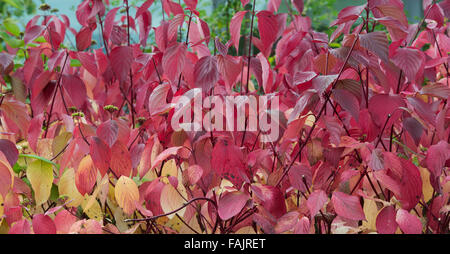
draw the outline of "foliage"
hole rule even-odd
[[[185,9],[175,1],[163,0],[166,19],[153,25],[150,10],[155,0],[144,1],[131,16],[128,0],[119,1],[117,7],[109,6],[110,1],[84,0],[76,8],[77,21],[83,26],[76,31],[67,16],[44,11],[30,20],[23,31],[11,22],[3,22],[4,49],[0,54],[1,95],[0,102],[0,233],[130,233],[406,233],[449,233],[450,154],[449,73],[448,66],[450,1],[425,1],[424,17],[419,24],[408,24],[400,0],[374,0],[360,6],[351,6],[341,10],[331,25],[335,30],[329,34],[313,30],[310,17],[302,16],[304,6],[301,0],[289,0],[288,13],[278,13],[282,1],[270,0],[266,10],[253,10],[255,1],[241,0],[228,24],[230,42],[210,37],[213,29],[196,10],[197,0],[183,0]],[[198,87],[203,88],[202,96],[270,95],[279,98],[279,118],[275,123],[282,133],[276,141],[263,143],[261,131],[174,131],[171,124],[179,96],[188,94]],[[65,47],[68,34],[73,34],[75,38],[73,51]],[[92,35],[101,32],[101,41],[93,48]],[[246,112],[246,120],[256,112],[250,107]],[[131,33],[138,34],[137,41],[131,40]]]

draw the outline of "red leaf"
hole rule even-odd
[[[332,22],[330,26],[334,26],[351,20],[356,20],[359,16],[366,6],[367,5],[362,5],[358,6],[349,6],[343,9],[339,12],[338,17],[335,21]]]
[[[244,161],[241,150],[236,146],[228,141],[220,140],[214,147],[212,153],[211,165],[214,170],[221,176],[229,180],[236,186],[240,186],[244,180],[242,178],[244,166]]]
[[[221,56],[223,55],[218,55],[217,57],[218,69],[227,86],[230,88],[234,85],[236,80],[241,72],[241,58],[235,57],[229,55]]]
[[[198,2],[198,0],[183,0],[187,7],[191,9],[191,10],[195,10],[197,6]]]
[[[426,164],[428,169],[435,177],[440,176],[441,176],[442,172],[447,160],[450,159],[450,148],[449,144],[445,141],[441,140],[439,143],[434,145],[430,146],[427,152],[426,159]]]
[[[114,142],[116,143],[112,146],[111,153],[111,161],[110,166],[112,171],[119,177],[123,175],[123,176],[130,177],[131,171],[132,171],[131,156],[126,146],[125,146],[120,142]]]
[[[328,200],[328,197],[324,190],[316,190],[309,195],[307,202],[307,206],[310,212],[310,215],[312,219],[322,208]]]
[[[422,180],[419,169],[410,161],[402,158],[400,158],[401,162],[402,171],[401,186],[401,190],[399,200],[401,202],[402,208],[408,210],[408,211],[412,209],[417,205],[419,201],[422,196]]]
[[[395,220],[398,225],[403,232],[403,233],[408,234],[421,234],[422,232],[422,224],[419,218],[416,216],[403,209],[399,209],[397,212]]]
[[[80,108],[82,108],[87,96],[87,92],[86,87],[83,81],[79,76],[73,75],[63,75],[62,82],[62,87],[64,88],[65,92],[68,96],[66,96],[67,100],[73,103],[73,105],[66,105],[69,107],[74,106],[79,109]]]
[[[153,4],[154,0],[148,0],[144,2],[138,9],[135,16],[135,19],[138,19],[143,13],[147,11],[149,7]]]
[[[305,164],[299,164],[301,165],[296,165],[292,166],[288,174],[291,185],[295,188],[302,192],[307,192],[307,188],[304,183],[303,178],[305,179],[306,184],[307,184],[309,188],[312,184],[312,175],[311,168]]]
[[[33,226],[33,230],[35,234],[56,234],[56,228],[55,224],[52,219],[48,216],[43,214],[38,214],[33,216],[32,224]]]
[[[123,82],[127,80],[129,73],[131,69],[134,58],[133,57],[133,51],[131,47],[125,46],[119,46],[112,49],[110,55],[110,61],[112,69],[119,81]]]
[[[367,49],[375,54],[382,60],[386,63],[390,62],[389,61],[389,42],[387,38],[385,33],[381,31],[375,31],[377,32],[372,32],[367,34],[363,34],[359,35],[359,41],[362,47],[366,48]]]
[[[116,141],[118,137],[119,127],[116,121],[114,120],[108,120],[99,125],[96,131],[97,136],[102,140],[111,148]]]
[[[395,208],[392,206],[387,206],[389,207],[384,207],[378,214],[376,220],[376,224],[377,232],[381,234],[394,234],[398,226],[396,222],[396,217]]]
[[[342,217],[352,220],[365,220],[365,216],[358,197],[349,195],[341,192],[335,191],[332,196],[331,200],[334,206],[334,208],[337,214]]]
[[[283,33],[286,21],[286,14],[281,14],[275,15],[269,11],[261,11],[256,14],[258,18],[258,26],[260,37],[265,49],[269,48],[282,33]]]
[[[214,87],[215,83],[219,80],[219,76],[216,57],[212,56],[203,56],[196,64],[194,70],[195,86],[202,88],[204,92],[209,92],[212,87]]]
[[[83,67],[91,74],[95,77],[97,77],[97,66],[95,61],[95,57],[90,53],[86,52],[78,52],[77,55],[78,59]]]
[[[241,36],[240,32],[243,19],[244,18],[247,11],[238,11],[233,17],[230,22],[230,34],[231,40],[237,51],[239,50],[239,41]]]
[[[92,32],[93,32],[90,27],[84,27],[77,33],[76,38],[77,51],[82,51],[86,49],[91,45],[92,39]]]
[[[416,78],[422,73],[425,62],[425,58],[424,54],[420,50],[413,48],[398,48],[395,52],[391,57],[392,62],[403,71],[410,82],[416,83]]]
[[[360,121],[359,120],[360,107],[358,99],[351,93],[346,90],[342,89],[334,89],[333,91],[333,95],[339,105],[344,109],[349,112],[354,117],[356,121]]]
[[[369,111],[374,121],[378,127],[382,128],[386,122],[388,115],[392,115],[388,123],[391,123],[386,126],[386,130],[396,120],[400,117],[402,112],[399,108],[401,107],[405,107],[406,105],[402,97],[398,95],[379,94],[371,97],[369,101]]]
[[[249,198],[248,194],[242,192],[236,191],[234,192],[229,192],[224,195],[219,199],[218,206],[218,213],[221,219],[225,221],[231,218],[236,215],[243,209]]]
[[[304,5],[303,0],[292,0],[293,4],[299,13],[301,14],[303,13]]]
[[[111,151],[110,147],[98,137],[91,137],[90,146],[90,154],[92,158],[92,160],[96,168],[100,171],[102,177],[103,176],[108,172],[111,158]]]
[[[171,46],[172,47],[167,48],[164,54],[162,61],[164,72],[170,80],[175,80],[180,74],[183,71],[186,60],[186,54],[187,48],[186,44],[182,43],[176,43]]]
[[[103,33],[106,41],[109,41],[109,38],[111,34],[113,28],[115,16],[120,7],[117,7],[112,9],[108,12],[104,21],[104,31]]]
[[[92,157],[88,155],[82,159],[78,166],[78,168],[75,173],[75,184],[80,194],[84,196],[86,194],[90,194],[96,182],[97,176],[97,170],[91,158]]]

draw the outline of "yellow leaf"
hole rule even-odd
[[[0,195],[0,218],[3,216],[4,212],[4,207],[3,198],[1,194]]]
[[[187,194],[185,189],[183,185],[180,184],[178,187],[178,191],[170,184],[166,184],[163,188],[161,192],[161,196],[160,201],[161,207],[165,214],[173,211],[183,206],[186,201],[185,199],[187,199]],[[186,209],[187,208],[182,209],[176,213],[177,214],[182,217],[183,216]],[[175,213],[168,216],[169,219],[172,219],[175,215]]]
[[[0,222],[0,234],[8,234],[9,230],[9,226],[6,220],[7,219],[1,219]]]
[[[136,184],[133,180],[128,177],[124,176],[121,176],[117,182],[115,186],[115,196],[116,200],[119,205],[124,211],[126,214],[131,215],[134,211],[136,208],[135,202],[139,202],[139,192],[138,188]]]
[[[61,196],[67,196],[69,200],[73,200],[71,202],[66,205],[69,207],[76,207],[80,205],[83,201],[84,197],[80,194],[75,184],[75,173],[73,168],[68,168],[63,174],[60,179],[58,187],[59,187],[59,192]]]
[[[163,167],[161,175],[162,177],[167,176],[172,176],[177,177],[178,169],[176,163],[174,159],[172,159],[170,160],[165,162],[164,166]]]
[[[54,156],[58,155],[57,159],[58,158],[60,157],[64,148],[67,144],[70,139],[72,138],[72,134],[69,132],[64,132],[62,133],[53,139],[52,147],[52,151],[53,155]],[[57,154],[61,153],[60,155]]]
[[[363,226],[370,230],[376,231],[376,223],[375,225],[377,215],[378,213],[378,209],[377,205],[375,201],[370,199],[364,199],[364,208],[363,206],[364,213],[366,216],[366,220],[365,220],[362,222]]]
[[[53,173],[52,164],[48,163],[41,160],[36,160],[27,166],[27,177],[29,180],[34,191],[35,195],[36,207],[46,202],[49,198],[54,177],[53,178]]]
[[[90,196],[86,195],[81,206],[82,206],[83,210],[84,213],[91,219],[98,220],[96,221],[102,222],[103,220],[103,213],[101,208],[99,204],[93,196]],[[86,206],[89,205],[89,207]]]
[[[427,202],[432,198],[433,192],[433,187],[431,186],[430,179],[430,174],[428,170],[424,168],[420,167],[419,168],[422,180],[422,189],[425,201]]]
[[[119,231],[122,232],[127,232],[125,231],[129,230],[129,225],[125,222],[123,221],[128,218],[127,217],[124,213],[123,209],[119,208],[121,207],[116,207],[112,205],[109,204],[109,201],[108,204],[112,210],[114,218],[116,222],[116,226]]]
[[[88,198],[85,197],[85,199],[83,202],[83,212],[87,213],[86,212],[86,210],[90,209],[95,203],[99,204],[98,203],[96,199],[101,189],[99,188],[102,186],[97,186],[97,187],[93,193],[92,195],[88,196]],[[86,201],[87,199],[87,202],[84,202]]]

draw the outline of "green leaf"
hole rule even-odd
[[[13,171],[17,174],[21,173],[20,172],[25,170],[27,168],[22,166],[20,166],[17,162],[13,167]]]
[[[40,43],[42,43],[46,42],[46,40],[43,36],[40,36],[38,37],[33,41]]]
[[[22,3],[21,5],[20,1],[16,0],[2,0],[6,3],[20,10],[23,10]]]
[[[56,202],[57,201],[59,197],[59,193],[58,186],[54,184],[52,184],[51,191],[49,199],[50,200],[54,202]]]
[[[75,59],[71,59],[70,66],[73,67],[81,67],[81,62],[79,60]]]
[[[3,24],[7,31],[14,35],[14,36],[19,37],[20,35],[20,29],[18,25],[17,25],[15,21],[10,18],[8,18],[4,20]]]

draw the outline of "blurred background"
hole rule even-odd
[[[1,13],[0,20],[2,24],[8,23],[9,24],[13,23],[20,27],[22,31],[29,19],[38,14],[64,14],[68,16],[71,22],[71,26],[78,31],[81,28],[76,19],[75,12],[77,5],[81,3],[81,0],[0,0],[0,9]],[[229,30],[228,25],[235,12],[243,9],[240,0],[198,0],[198,6],[197,8],[200,12],[200,17],[206,21],[211,29],[211,34],[212,38],[218,36],[224,41],[229,40]],[[304,0],[304,10],[303,14],[311,18],[314,30],[331,34],[334,29],[329,27],[329,24],[336,18],[339,11],[346,6],[363,4],[367,0]],[[410,23],[417,23],[423,16],[422,0],[403,0],[407,16]],[[150,8],[152,16],[152,22],[153,26],[158,26],[162,18],[161,0],[156,0]],[[256,0],[256,10],[261,10],[266,8],[268,0]],[[288,12],[288,8],[286,4],[289,0],[282,0],[279,12],[284,13]],[[44,12],[39,10],[39,6],[44,3],[50,4],[51,10]],[[110,8],[123,5],[123,0],[110,0],[111,5]],[[130,0],[130,6],[139,6],[146,0]],[[245,18],[242,32],[246,33],[247,22]],[[94,40],[100,40],[100,33],[94,33]],[[69,34],[69,40],[73,39],[75,35]],[[184,5],[183,0],[171,0],[176,2],[180,2]],[[245,8],[250,9],[252,4],[248,4]],[[132,16],[135,9],[131,9]]]

